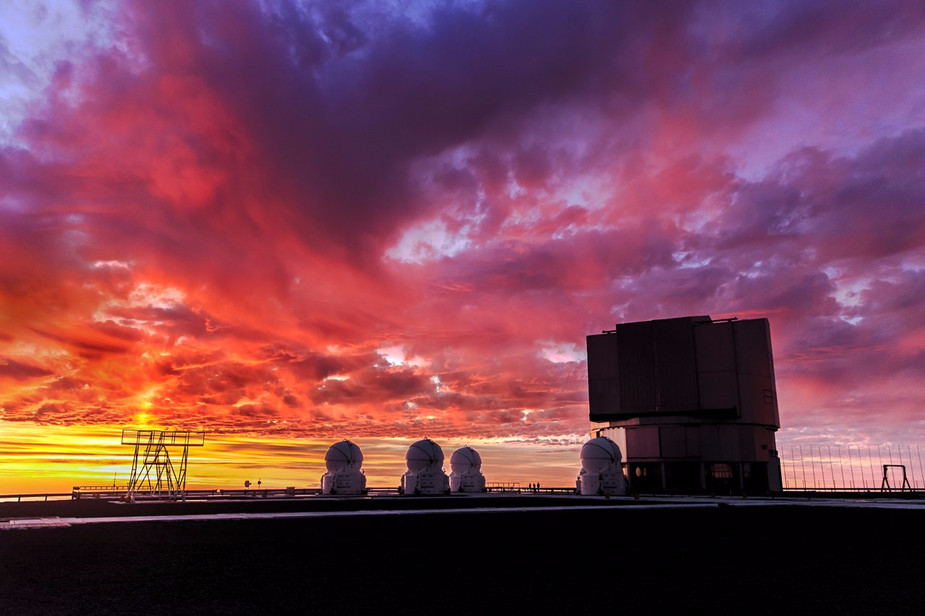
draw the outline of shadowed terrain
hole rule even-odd
[[[722,614],[919,614],[925,604],[925,539],[919,531],[921,511],[786,505],[758,506],[734,503],[692,508],[650,509],[633,500],[589,509],[542,510],[528,507],[554,501],[507,499],[526,509],[458,512],[439,511],[438,500],[406,498],[393,501],[402,509],[435,507],[434,512],[304,518],[115,523],[0,531],[0,614],[353,614],[376,613],[411,614],[497,613],[584,614],[593,608],[623,613],[667,613],[677,610]],[[85,514],[115,509],[127,508],[109,503],[80,504]],[[203,511],[207,508],[188,503],[170,507],[170,513]],[[9,505],[0,508],[0,519],[11,517]],[[249,503],[251,511],[279,507]],[[470,499],[472,506],[497,505]],[[140,514],[159,505],[141,505]],[[332,499],[330,508],[349,502]],[[58,503],[59,512],[72,503]]]

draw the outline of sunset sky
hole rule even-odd
[[[589,434],[585,337],[623,322],[692,315],[770,320],[781,420],[779,443],[896,443],[925,443],[925,6],[919,2],[681,2],[489,0],[371,2],[14,0],[0,3],[0,494],[30,483],[70,486],[126,474],[129,465],[118,437],[124,426],[208,431],[191,483],[256,481],[317,486],[327,446],[348,437],[370,453],[364,465],[374,484],[398,485],[406,447],[419,438],[479,448],[488,480],[568,484],[579,470],[578,449]]]

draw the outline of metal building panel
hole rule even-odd
[[[739,447],[742,460],[755,461],[759,460],[760,450],[760,444],[756,438],[758,430],[753,429],[747,430],[740,430],[738,434]]]
[[[656,408],[657,383],[655,365],[655,353],[652,321],[618,325],[616,329],[618,340],[618,367],[620,378],[620,412],[625,414],[654,412]]]
[[[743,459],[747,461],[768,462],[776,448],[773,430],[757,428],[749,430],[741,430],[739,436],[739,444]]]
[[[722,447],[718,431],[718,425],[714,424],[701,425],[700,436],[701,455],[703,460],[723,460]]]
[[[619,384],[616,379],[599,379],[597,380],[589,380],[589,399],[590,421],[606,420],[620,414],[620,399]]]
[[[666,458],[682,458],[686,456],[687,451],[684,432],[682,426],[661,426],[659,429],[661,457]]]
[[[736,368],[736,354],[732,323],[727,322],[697,324],[693,329],[696,348],[696,359],[698,372],[734,372]]]
[[[587,361],[588,379],[619,379],[618,360],[618,347],[616,333],[603,333],[602,334],[590,335],[586,337]]]
[[[669,425],[659,427],[661,454],[663,458],[691,458],[700,456],[699,437],[699,425]]]
[[[656,410],[663,412],[680,411],[697,409],[699,405],[699,398],[696,368],[696,356],[692,321],[686,318],[655,321],[653,329],[655,354],[657,368],[656,379]]]
[[[738,461],[742,459],[739,433],[743,428],[743,426],[731,424],[706,424],[701,426],[701,456],[704,461]],[[747,430],[753,429],[750,425]]]
[[[627,460],[633,459],[656,458],[660,457],[659,436],[659,429],[655,426],[647,426],[645,427],[637,427],[627,428],[626,433],[626,451],[625,453]]]
[[[693,457],[698,459],[702,459],[702,453],[701,424],[689,424],[684,426],[685,432],[687,452],[688,456]]]
[[[733,371],[724,371],[722,372],[708,372],[699,374],[700,392],[700,407],[704,409],[726,409],[735,408],[738,414],[741,414],[741,406],[739,398],[739,386],[737,374]]]
[[[620,395],[617,336],[612,333],[587,336],[587,364],[589,388],[589,408],[591,421],[620,413]]]
[[[775,389],[773,381],[768,377],[745,374],[739,374],[740,391],[739,396],[741,403],[741,417],[743,421],[779,428],[779,415]]]
[[[770,462],[778,457],[775,435],[775,430],[770,428],[762,430],[756,430],[755,435],[756,441],[758,445],[756,459],[758,461],[766,461]]]
[[[754,319],[743,321],[733,322],[735,336],[737,365],[738,370],[743,373],[768,377],[773,376],[769,329],[767,319]]]
[[[742,406],[742,418],[746,421],[779,427],[779,416],[770,341],[769,325],[767,319],[755,319],[735,323],[736,354],[738,361],[739,385],[739,396]]]

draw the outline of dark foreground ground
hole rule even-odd
[[[606,506],[548,511],[532,507],[562,502],[560,497],[513,500],[455,500],[454,506],[528,505],[527,510],[479,511],[304,518],[115,523],[0,530],[0,615],[117,614],[335,614],[342,616],[377,614],[449,615],[454,614],[726,614],[791,616],[795,614],[925,614],[925,509],[871,509],[793,505],[760,506],[727,500],[708,507],[647,508],[644,501],[592,501]],[[125,512],[205,513],[214,505],[78,503],[0,505],[0,520],[34,516],[121,515]],[[241,510],[297,509],[305,505],[248,503],[223,507]],[[392,501],[399,508],[438,507],[432,499],[409,497]],[[381,507],[385,500],[356,501],[347,508]],[[329,500],[321,508],[340,509],[346,501]]]

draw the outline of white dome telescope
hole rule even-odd
[[[325,460],[326,470],[334,472],[343,470],[349,467],[358,469],[362,466],[363,456],[361,450],[357,445],[347,440],[344,440],[331,446],[328,450],[325,456]]]
[[[589,440],[582,447],[580,453],[581,470],[576,481],[576,486],[581,495],[621,495],[626,493],[626,484],[622,469],[622,454],[617,444],[609,438],[601,436]]]
[[[440,495],[450,493],[449,480],[443,469],[444,455],[440,446],[432,440],[425,438],[414,443],[409,447],[406,455],[407,471],[401,478],[401,490],[402,494],[425,495]]]
[[[471,471],[480,471],[482,462],[481,457],[476,450],[468,446],[464,446],[453,453],[450,461],[451,471],[455,473],[463,473]]]
[[[361,450],[357,445],[346,439],[331,446],[325,456],[326,473],[322,476],[321,485],[322,494],[343,494],[354,495],[366,493],[366,477],[361,468],[363,457]]]
[[[409,448],[406,454],[407,467],[409,471],[420,471],[429,468],[442,468],[444,460],[444,455],[441,447],[436,443],[429,439],[423,439],[412,444]]]
[[[449,479],[450,490],[455,493],[462,492],[486,492],[485,479],[480,469],[482,462],[481,457],[476,450],[468,446],[464,446],[453,453],[450,460],[451,472]]]
[[[580,454],[581,469],[591,472],[599,473],[611,469],[616,465],[620,464],[622,460],[622,454],[617,443],[606,437],[596,437],[586,442],[582,447]]]

